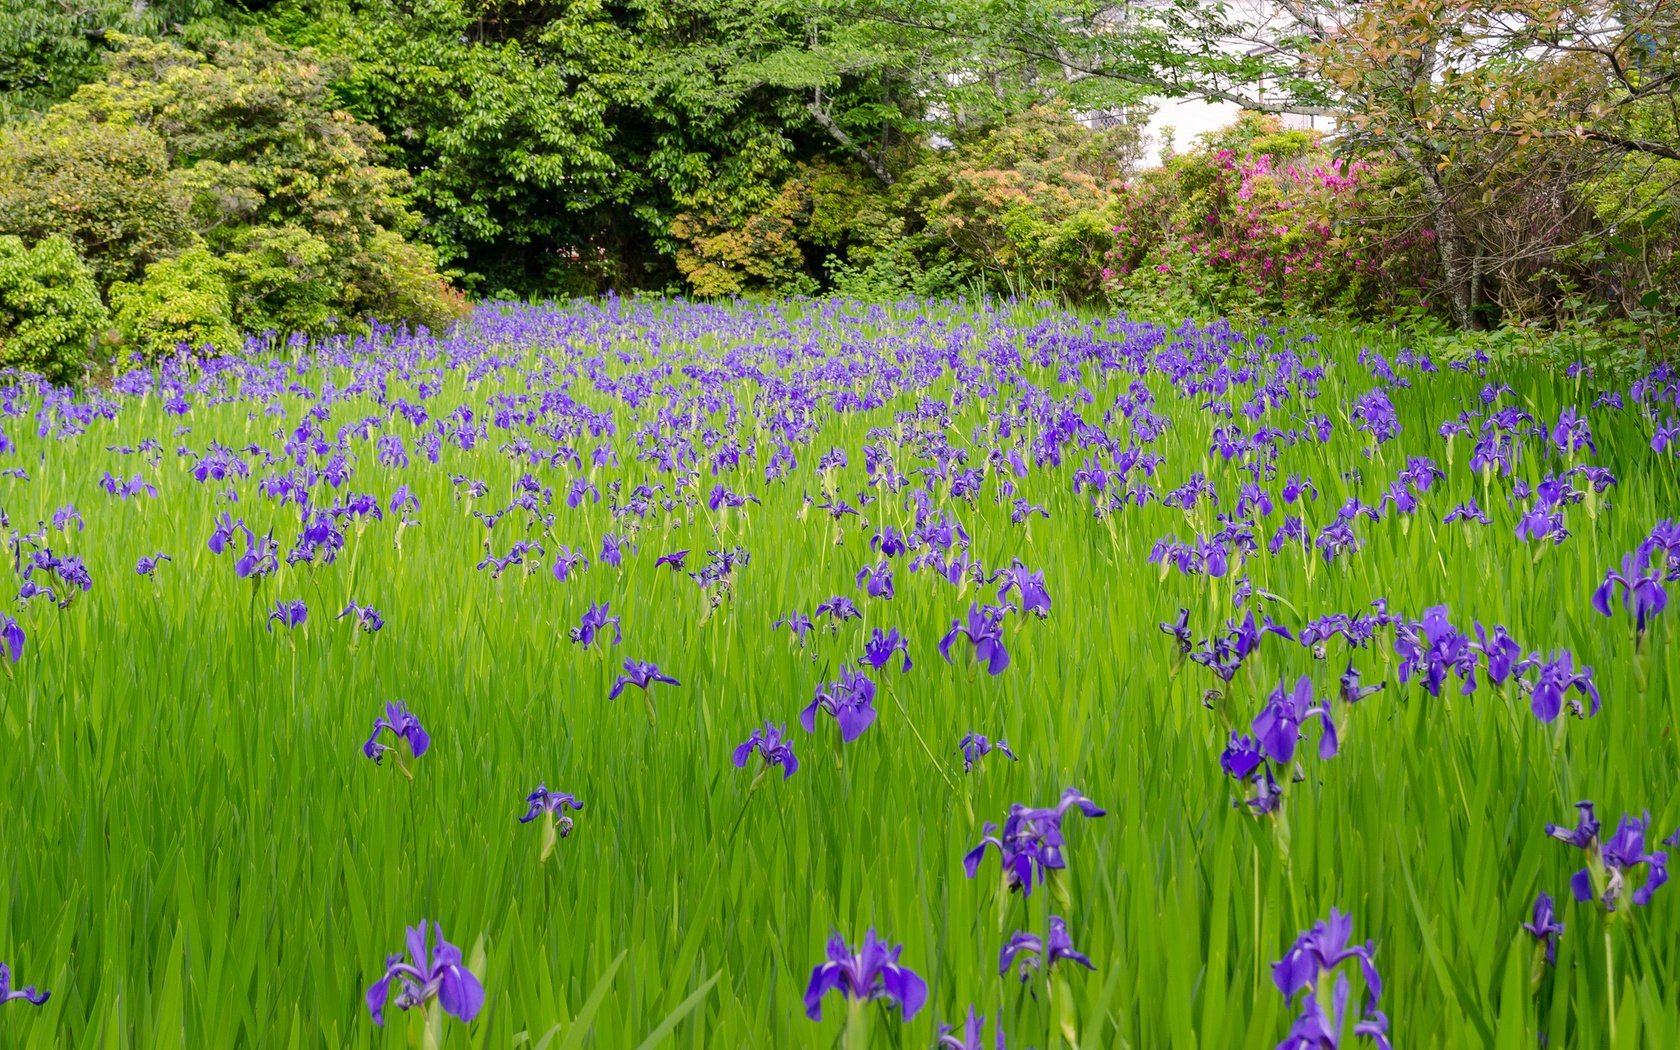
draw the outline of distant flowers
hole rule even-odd
[[[1019,890],[1028,897],[1036,883],[1042,883],[1051,872],[1065,868],[1063,821],[1070,812],[1079,812],[1088,817],[1101,817],[1107,812],[1072,788],[1067,788],[1055,807],[1033,808],[1018,804],[1012,807],[1000,831],[997,825],[989,822],[984,826],[982,840],[963,857],[966,876],[974,879],[988,851],[995,849],[999,855],[1005,884],[1010,891]]]

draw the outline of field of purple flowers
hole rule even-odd
[[[0,1047],[19,1047],[986,1047],[1671,1047],[1680,1045],[1680,894],[1663,887],[1680,834],[1680,653],[1667,600],[1680,580],[1680,373],[1622,377],[1520,362],[1435,360],[1380,336],[1280,328],[1164,327],[1013,302],[721,306],[614,300],[484,308],[452,332],[314,343],[254,340],[239,354],[137,367],[82,393],[12,377],[0,389],[0,501],[16,598],[0,614]]]

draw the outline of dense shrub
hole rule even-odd
[[[0,136],[0,229],[32,240],[61,231],[84,256],[99,287],[108,290],[122,333],[146,351],[167,350],[180,342],[228,344],[239,330],[315,333],[364,329],[368,319],[440,326],[456,316],[461,305],[439,273],[433,249],[408,241],[419,220],[405,205],[408,173],[381,163],[379,133],[335,107],[330,86],[338,68],[309,51],[280,48],[259,35],[202,49],[112,33],[104,78],[82,85],[71,98]]]
[[[92,273],[68,240],[60,236],[49,237],[30,248],[19,237],[0,235],[0,366],[41,374],[58,383],[74,379],[107,318]]]
[[[239,333],[232,322],[230,289],[224,273],[224,265],[202,247],[195,247],[177,256],[148,266],[143,280],[137,283],[119,282],[109,290],[110,305],[117,328],[134,348],[153,356],[171,351],[183,343],[193,347],[209,345],[228,350],[240,345]]]
[[[59,233],[71,240],[101,283],[137,279],[148,264],[174,253],[192,241],[193,233],[187,214],[190,199],[178,171],[171,171],[168,143],[147,126],[53,120],[0,131],[0,231],[34,241]]]
[[[1117,301],[1135,309],[1200,314],[1304,313],[1323,316],[1372,317],[1408,304],[1429,308],[1430,232],[1398,228],[1384,219],[1384,205],[1400,190],[1393,172],[1365,162],[1337,162],[1325,153],[1311,133],[1280,131],[1274,118],[1253,116],[1124,185],[1113,208],[1115,246],[1107,261],[1106,283]]]

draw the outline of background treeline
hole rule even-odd
[[[1500,330],[1494,341],[1561,326],[1659,349],[1671,335],[1680,285],[1680,67],[1675,0],[1626,5],[1606,0],[1306,0],[1248,24],[1225,5],[763,0],[0,0],[0,361],[70,377],[85,360],[236,340],[239,332],[353,330],[374,318],[439,326],[477,297],[548,296],[642,289],[704,295],[840,293],[874,297],[987,290],[1045,294],[1159,313],[1294,313]],[[1175,93],[1227,98],[1263,111],[1323,114],[1334,139],[1291,130],[1259,112],[1143,171],[1144,99]]]

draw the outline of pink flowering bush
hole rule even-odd
[[[1363,161],[1334,162],[1310,132],[1278,132],[1275,119],[1250,117],[1205,144],[1125,183],[1111,208],[1115,246],[1105,258],[1104,285],[1114,300],[1133,309],[1170,313],[1246,315],[1259,313],[1372,318],[1401,306],[1428,306],[1423,297],[1432,257],[1428,230],[1408,230],[1385,221],[1386,205],[1405,192],[1394,173]]]

